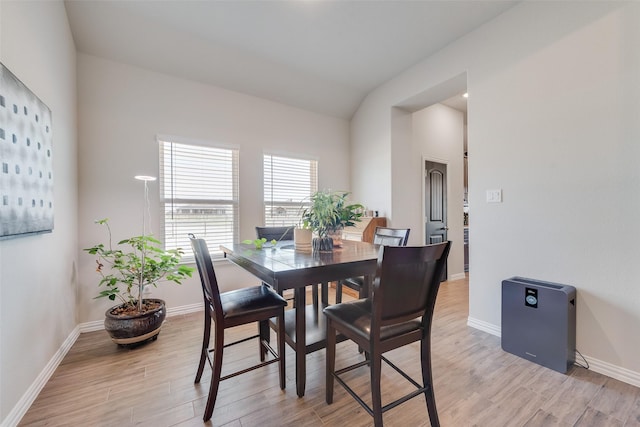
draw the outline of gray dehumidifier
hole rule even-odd
[[[575,360],[576,302],[576,288],[571,286],[519,277],[513,277],[502,281],[502,311],[501,340],[503,350],[562,373],[566,373]]]

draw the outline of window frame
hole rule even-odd
[[[191,263],[196,262],[186,232],[184,237],[180,235],[180,228],[190,228],[176,221],[171,222],[175,225],[173,231],[169,229],[170,225],[167,221],[169,213],[177,214],[181,205],[192,205],[193,209],[214,210],[224,206],[225,212],[230,206],[231,227],[223,227],[215,226],[210,234],[205,231],[211,227],[211,219],[215,219],[216,213],[205,214],[200,223],[195,222],[196,227],[188,232],[206,240],[213,260],[223,259],[223,253],[218,247],[222,244],[236,244],[239,239],[239,223],[240,219],[239,204],[239,147],[234,145],[207,141],[194,140],[182,137],[162,135],[157,135],[159,154],[159,196],[162,224],[163,245],[165,249],[173,249],[179,247],[185,252],[181,263]],[[193,153],[202,150],[200,161],[207,155],[209,160],[218,157],[217,161],[222,161],[228,156],[229,186],[224,189],[223,193],[228,192],[231,197],[213,197],[195,198],[186,196],[176,197],[173,192],[180,189],[175,180],[176,174],[176,157],[170,158],[167,166],[167,156],[165,152],[172,143],[174,148],[180,148]],[[196,191],[199,184],[207,188],[225,181],[224,171],[219,178],[217,172],[212,172],[208,177],[201,175],[203,179],[193,184]],[[225,155],[216,156],[214,151],[228,151]],[[177,167],[184,169],[180,173],[184,173],[185,165]],[[220,233],[226,237],[220,238]]]
[[[303,209],[310,205],[310,196],[318,190],[318,159],[286,153],[263,152],[263,199],[262,203],[263,207],[262,212],[264,226],[294,226],[299,224],[300,219]],[[309,171],[308,182],[308,191],[304,191],[304,195],[300,194],[295,199],[274,201],[273,196],[269,201],[267,198],[270,194],[272,197],[275,192],[273,174],[274,170],[273,163],[274,158],[292,162],[308,162]],[[274,215],[269,215],[269,210],[273,211],[276,207],[285,209],[285,216],[280,216],[278,220]],[[267,168],[267,158],[269,158],[271,163],[271,167]],[[271,178],[267,177],[270,170]],[[283,187],[278,189],[283,192]],[[292,177],[289,174],[287,178]],[[301,181],[295,181],[299,184]],[[270,183],[270,189],[267,188]]]

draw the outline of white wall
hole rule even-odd
[[[349,125],[347,121],[313,113],[230,91],[184,80],[83,54],[78,54],[79,129],[79,236],[81,249],[105,240],[104,230],[92,222],[108,216],[116,239],[141,232],[142,183],[133,179],[136,174],[158,175],[158,157],[157,134],[180,136],[193,139],[234,144],[240,146],[240,239],[255,238],[255,226],[263,224],[262,185],[262,157],[264,150],[315,158],[319,161],[319,183],[321,188],[349,189],[348,154]],[[98,289],[93,257],[83,253],[80,257],[79,282],[80,323],[102,320],[111,300],[93,300]],[[201,288],[196,275],[184,285],[160,284],[159,289],[152,289],[152,295],[166,299],[169,309],[202,302]],[[257,280],[224,261],[216,266],[221,286],[226,289]],[[157,181],[151,184],[152,227],[156,236],[161,236]]]
[[[483,27],[466,36],[369,94],[352,121],[352,183],[355,196],[368,206],[374,202],[390,210],[393,200],[386,181],[391,172],[391,108],[461,73],[467,72],[470,229],[470,325],[500,334],[501,281],[513,274],[574,285],[578,290],[577,325],[577,347],[592,363],[593,369],[640,386],[640,341],[630,332],[640,329],[640,290],[635,269],[640,222],[640,169],[636,166],[640,153],[640,52],[640,2],[523,2]],[[486,189],[503,188],[503,204],[486,204]],[[377,167],[375,172],[356,157],[366,152]],[[394,213],[404,207],[393,205]]]
[[[12,72],[52,110],[55,224],[52,233],[0,241],[0,422],[9,425],[16,422],[26,408],[19,407],[18,402],[29,403],[25,394],[77,325],[76,309],[77,267],[77,142],[75,65],[76,53],[69,29],[64,5],[60,2],[13,2],[1,1],[0,6],[0,60]]]

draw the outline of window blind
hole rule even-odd
[[[291,158],[264,154],[264,208],[265,226],[280,226],[297,225],[301,216],[303,209],[310,204],[309,196],[317,190],[317,161],[304,159]]]
[[[238,241],[238,150],[234,149],[188,144],[172,141],[160,141],[160,200],[164,210],[164,243],[166,249],[182,248],[185,254],[183,259],[188,262],[194,260],[188,235],[190,233],[206,240],[213,258],[222,258],[222,253],[219,249],[219,244],[231,244]]]

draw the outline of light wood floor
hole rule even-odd
[[[501,350],[499,338],[466,326],[468,311],[468,282],[463,280],[443,283],[438,298],[433,328],[433,365],[436,400],[442,426],[640,426],[640,389],[578,367],[564,375],[524,360]],[[168,318],[157,341],[133,350],[118,348],[102,330],[81,335],[23,419],[21,426],[122,426],[137,425],[160,426],[201,426],[211,369],[206,368],[201,384],[194,385],[193,381],[201,344],[202,324],[201,313]],[[277,364],[222,382],[211,426],[370,426],[371,418],[340,386],[336,385],[333,405],[326,405],[324,398],[324,350],[308,355],[306,396],[296,397],[294,353],[287,347],[287,387],[285,391],[278,389]],[[383,419],[388,426],[430,426],[424,399],[418,397],[386,413]],[[420,377],[417,344],[389,353],[391,359],[416,377]],[[383,372],[383,405],[410,388],[389,368]],[[235,368],[257,357],[257,343],[249,342],[245,347],[225,352],[225,368]],[[338,344],[337,368],[362,357],[353,343]],[[365,395],[369,394],[367,369],[363,368],[351,373],[350,384]],[[235,334],[254,331],[236,327]]]

